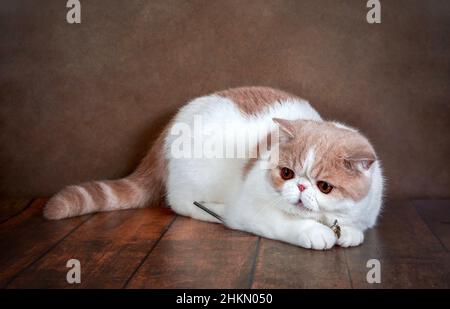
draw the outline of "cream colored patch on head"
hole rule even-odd
[[[296,120],[281,123],[285,130],[292,131],[294,137],[280,145],[279,167],[287,167],[291,169],[297,174],[301,175],[306,173],[308,177],[314,181],[325,181],[333,185],[334,189],[330,194],[337,198],[349,198],[356,201],[361,199],[367,195],[370,184],[370,178],[357,167],[365,165],[368,169],[376,158],[373,148],[367,139],[357,131],[347,128],[338,127],[335,123],[306,120]],[[276,188],[283,186],[283,180],[279,175],[279,169],[271,173],[272,182]]]

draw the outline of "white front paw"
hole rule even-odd
[[[364,236],[363,232],[355,228],[351,227],[342,226],[341,229],[341,233],[340,237],[337,241],[337,244],[342,247],[346,247],[357,246],[361,244],[364,240]]]
[[[336,237],[333,231],[329,228],[323,225],[318,224],[304,231],[300,234],[299,241],[300,246],[317,250],[322,250],[329,249],[335,245],[336,241]]]

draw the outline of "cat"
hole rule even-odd
[[[318,113],[307,101],[286,92],[266,87],[241,87],[222,91],[194,99],[181,108],[156,141],[135,171],[127,177],[119,180],[96,181],[65,188],[50,199],[43,210],[45,218],[54,220],[96,212],[143,207],[160,202],[164,198],[175,213],[204,221],[219,222],[216,218],[194,205],[195,200],[223,218],[224,224],[230,228],[289,243],[297,246],[319,250],[329,249],[336,245],[347,247],[360,245],[364,239],[364,230],[374,226],[382,206],[383,182],[381,164],[369,140],[356,130],[341,123],[323,120]],[[217,146],[212,150],[213,156],[205,156],[205,151],[193,155],[191,146],[206,136],[216,142],[221,138],[225,145],[232,146],[231,157],[223,156],[229,149],[224,150]],[[249,151],[240,156],[236,155],[237,138],[256,134],[258,138],[246,139]],[[207,130],[194,128],[201,122],[203,127],[217,127],[221,136],[206,134]],[[340,234],[330,227],[337,222],[340,228]]]

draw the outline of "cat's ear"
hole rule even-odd
[[[363,172],[368,171],[373,164],[376,160],[376,155],[372,152],[367,152],[365,153],[361,153],[346,157],[344,160],[344,163],[346,167],[347,168],[354,171],[358,171]]]
[[[377,159],[374,149],[368,140],[364,136],[360,135],[353,135],[342,141],[343,145],[343,161],[346,168],[352,171],[356,172],[360,172],[364,173],[370,170],[370,169],[373,164]]]
[[[295,136],[295,129],[293,121],[288,120],[279,118],[272,118],[272,119],[278,126],[280,130],[280,140],[283,141],[287,141],[293,139]]]

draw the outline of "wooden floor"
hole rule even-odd
[[[366,234],[366,241],[362,246],[349,249],[336,248],[322,252],[307,250],[286,244],[227,229],[220,225],[201,222],[175,215],[169,209],[162,207],[90,215],[61,221],[45,221],[41,214],[46,199],[2,201],[0,207],[0,287],[7,288],[448,288],[450,284],[450,201],[431,201],[389,202],[378,226]],[[66,280],[66,264],[69,259],[78,259],[81,263],[81,284],[69,285]],[[366,280],[367,269],[366,264],[369,259],[378,259],[381,264],[381,284],[369,284]]]

